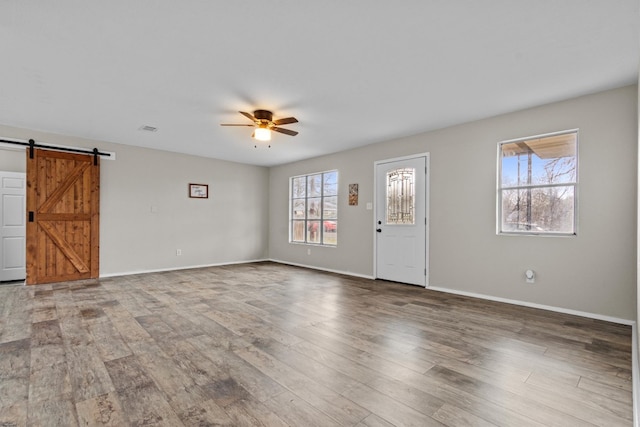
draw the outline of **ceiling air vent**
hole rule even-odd
[[[155,132],[157,131],[157,127],[146,125],[144,125],[140,127],[139,130],[150,132]]]

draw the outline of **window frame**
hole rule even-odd
[[[575,237],[578,233],[578,201],[579,179],[579,129],[572,129],[549,133],[502,141],[497,144],[497,161],[496,204],[497,208],[496,227],[496,234],[504,236],[539,236],[562,237]],[[564,135],[575,134],[575,180],[571,182],[558,183],[552,184],[537,184],[514,186],[502,186],[502,145]],[[573,187],[573,232],[567,232],[542,231],[530,230],[508,230],[506,231],[502,229],[503,223],[503,200],[502,195],[504,190],[523,189],[553,188],[554,187]]]
[[[337,239],[338,217],[339,193],[339,171],[336,169],[322,171],[304,174],[289,177],[289,237],[288,241],[292,244],[319,246],[334,248],[338,245]],[[296,219],[293,214],[294,204],[295,200],[301,200],[304,198],[298,197],[294,197],[294,180],[305,177],[305,194],[304,199],[305,208],[304,219]],[[321,192],[320,196],[309,196],[308,191],[309,177],[321,175]],[[335,173],[336,177],[336,189],[335,194],[324,195],[324,175],[330,173]],[[325,231],[324,222],[329,221],[335,222],[336,234],[336,243],[325,243]],[[308,241],[308,222],[319,222],[319,242],[312,242]],[[320,218],[309,218],[309,199],[314,199],[320,197]],[[325,218],[325,198],[335,198],[336,202],[335,209],[335,218]],[[297,222],[304,222],[304,241],[294,240],[294,224]]]

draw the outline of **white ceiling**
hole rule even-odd
[[[637,0],[408,0],[393,1],[349,0],[254,0],[232,1],[194,0],[0,0],[0,124],[254,164],[270,166],[339,151],[637,82],[640,20]],[[275,134],[271,148],[255,147],[250,128],[220,127],[219,123],[250,123],[237,112],[259,109],[273,109],[275,119],[293,115],[301,122],[285,127],[301,132],[295,137]],[[138,129],[145,124],[159,129],[153,134]]]

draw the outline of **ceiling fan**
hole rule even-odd
[[[273,112],[266,110],[255,110],[252,114],[241,111],[238,112],[251,120],[254,124],[221,124],[221,126],[245,126],[256,127],[251,137],[253,137],[261,141],[269,141],[271,138],[271,131],[282,133],[290,136],[294,136],[298,134],[298,132],[280,127],[278,126],[295,123],[299,121],[294,117],[290,117],[274,120],[273,119]]]

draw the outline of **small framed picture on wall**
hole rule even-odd
[[[357,206],[358,204],[358,187],[359,187],[357,183],[353,183],[355,184],[349,184],[349,189],[348,204],[351,206]]]
[[[190,183],[189,186],[189,197],[192,198],[208,198],[208,185],[206,184],[194,184]]]

